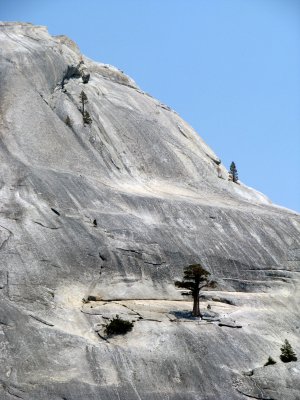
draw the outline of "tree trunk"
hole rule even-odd
[[[194,317],[198,317],[202,315],[200,313],[199,298],[199,291],[193,295],[193,310],[192,314]]]

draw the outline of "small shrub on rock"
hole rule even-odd
[[[100,301],[102,300],[101,296],[89,295],[87,299],[87,301]]]
[[[281,348],[281,352],[280,359],[285,363],[293,361],[297,361],[297,357],[291,345],[286,338],[285,341],[282,347]]]
[[[124,320],[119,317],[119,315],[115,315],[117,316],[114,318],[106,325],[105,332],[108,335],[112,335],[125,334],[130,331],[131,331],[133,327],[133,323],[129,321]]]
[[[69,117],[68,115],[65,120],[65,124],[69,127],[71,128],[72,127],[72,123],[70,118]]]
[[[89,113],[87,112],[89,111],[85,111],[83,114],[83,120],[84,124],[87,124],[88,125],[92,124],[92,120]]]
[[[276,361],[270,356],[269,355],[267,362],[263,365],[265,366],[272,365],[276,364]]]

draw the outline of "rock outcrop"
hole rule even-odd
[[[115,400],[178,400],[231,400],[248,398],[297,400],[300,396],[300,361],[285,364],[280,361],[280,347],[287,338],[300,358],[299,329],[300,218],[297,213],[274,205],[262,194],[242,184],[228,182],[228,173],[218,158],[194,130],[173,111],[138,88],[134,81],[112,66],[96,63],[81,55],[76,44],[64,36],[51,37],[45,28],[22,23],[0,23],[0,299],[0,398],[4,400],[19,398],[26,400]],[[184,265],[200,262],[214,275],[218,283],[217,290],[203,293],[201,306],[210,308],[210,314],[218,317],[199,320],[190,317],[191,302],[183,301],[173,282],[181,278]],[[134,330],[123,336],[105,338],[102,331],[108,319],[116,315],[134,322]],[[87,96],[86,109],[93,123],[84,124],[80,94],[83,90]],[[276,360],[276,364],[264,367],[269,355]]]

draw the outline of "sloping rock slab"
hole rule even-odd
[[[218,325],[221,327],[240,328],[242,328],[242,325],[239,324],[232,320],[228,320],[224,319],[225,320],[221,320]]]

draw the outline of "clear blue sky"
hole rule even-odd
[[[244,183],[263,192],[277,204],[300,211],[300,0],[84,0],[0,0],[0,20],[29,22],[48,26],[50,34],[65,34],[77,42],[85,55],[95,60],[117,66],[134,79],[141,88],[170,106],[189,122],[218,155],[227,168],[233,159],[236,163],[240,178]]]

